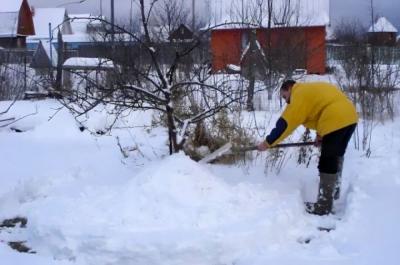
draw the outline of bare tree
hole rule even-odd
[[[244,48],[242,58],[247,58],[241,62],[242,72],[245,78],[249,80],[247,106],[250,111],[254,109],[253,103],[253,99],[255,91],[255,80],[263,81],[268,93],[268,100],[272,100],[272,95],[280,80],[282,75],[289,76],[298,65],[304,65],[306,49],[305,44],[301,35],[297,38],[294,33],[289,36],[286,34],[280,34],[278,39],[279,47],[272,44],[272,31],[274,27],[289,26],[297,25],[298,21],[300,7],[289,0],[278,2],[270,0],[252,0],[244,2],[236,0],[232,2],[231,9],[231,19],[241,20],[243,27],[249,27],[248,31],[243,34],[242,39],[242,43],[247,42],[248,44]],[[258,40],[261,38],[264,40],[262,46]]]
[[[358,44],[365,42],[365,35],[366,29],[358,19],[343,19],[335,26],[334,31],[334,38],[336,42],[343,44],[353,45]]]
[[[188,25],[189,19],[189,9],[185,5],[185,0],[161,0],[155,8],[154,17],[154,24],[158,26],[161,31],[170,34],[174,30],[178,28],[180,24]]]
[[[177,71],[178,65],[200,45],[200,39],[195,40],[183,50],[176,52],[171,64],[164,64],[161,59],[157,44],[152,37],[149,28],[149,19],[152,13],[155,1],[148,7],[144,5],[144,0],[140,0],[141,23],[143,28],[144,36],[139,36],[119,26],[115,25],[116,30],[130,36],[135,42],[136,47],[140,52],[146,54],[146,58],[139,64],[134,61],[118,61],[118,50],[123,50],[123,44],[114,52],[115,63],[120,65],[114,68],[113,81],[106,84],[98,84],[88,75],[80,73],[82,79],[86,79],[87,86],[83,89],[75,89],[65,92],[65,96],[62,102],[79,116],[85,114],[99,105],[105,104],[114,106],[112,112],[116,117],[128,109],[154,110],[163,114],[165,124],[168,129],[169,146],[170,154],[182,149],[190,126],[210,117],[240,99],[241,93],[238,93],[237,88],[232,86],[230,82],[211,78],[207,63],[195,65],[190,75],[179,76]],[[181,103],[188,107],[183,112]],[[110,23],[103,20],[102,23]]]
[[[347,91],[360,110],[361,118],[362,134],[357,137],[356,146],[359,146],[358,142],[361,141],[361,147],[366,153],[368,157],[371,153],[371,145],[373,129],[377,122],[382,122],[387,119],[393,119],[395,112],[394,96],[398,88],[400,73],[400,68],[396,61],[394,54],[396,53],[394,47],[378,47],[367,43],[360,29],[362,27],[354,23],[341,22],[335,30],[335,36],[341,45],[336,47],[331,51],[333,59],[342,71],[337,71],[337,79],[343,89]]]

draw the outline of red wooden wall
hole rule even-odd
[[[285,56],[285,51],[287,54],[287,60],[290,61],[291,57],[295,53],[302,58],[302,63],[297,68],[306,68],[308,73],[313,73],[324,74],[326,65],[325,26],[312,26],[310,27],[289,27],[273,28],[269,30],[265,28],[260,28],[256,29],[256,35],[258,40],[263,48],[268,48],[268,39],[270,42],[270,47],[277,52],[281,53],[280,56]],[[212,66],[214,72],[224,70],[227,64],[231,64],[240,65],[240,58],[244,48],[242,42],[242,36],[252,29],[219,29],[212,31],[211,36]]]

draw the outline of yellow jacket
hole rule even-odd
[[[323,136],[337,130],[345,127],[349,125],[357,123],[358,117],[355,107],[345,94],[336,87],[328,83],[320,82],[314,82],[312,83],[297,83],[293,85],[290,98],[290,102],[286,107],[281,117],[286,123],[285,129],[280,130],[272,138],[270,134],[267,138],[268,145],[272,146],[277,144],[283,140],[295,130],[301,124],[310,129],[316,130],[318,135]]]

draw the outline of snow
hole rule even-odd
[[[280,0],[278,1],[273,1],[274,18],[281,18],[283,14],[283,10],[287,8],[288,2],[290,5],[289,12],[291,13],[289,21],[291,26],[322,26],[330,24],[329,9],[329,0],[298,0],[292,1]],[[238,12],[240,13],[242,1],[236,0],[233,1],[229,0],[221,0],[217,1],[211,1],[212,25],[218,25],[230,22],[242,22],[239,18]],[[262,26],[266,27],[268,25],[267,11],[263,9],[263,18],[261,22]],[[243,2],[244,6],[254,6],[256,5],[255,1],[249,0],[244,0]],[[224,25],[217,28],[223,28],[240,27],[240,25]],[[280,21],[274,21],[272,27],[279,27]],[[251,13],[250,18],[258,11],[250,10],[244,11],[250,13]],[[263,4],[259,1],[266,9],[267,4],[265,0]],[[243,21],[246,23],[250,22],[255,23],[254,21]]]
[[[154,112],[127,112],[115,123],[116,129],[99,137],[95,132],[110,127],[116,117],[107,114],[108,107],[101,106],[76,120],[54,100],[37,101],[18,101],[2,119],[36,113],[9,126],[0,128],[0,165],[0,220],[17,216],[27,216],[27,228],[0,229],[0,259],[3,264],[65,265],[196,264],[200,265],[217,264],[257,265],[266,264],[346,264],[373,265],[382,263],[392,265],[398,264],[400,237],[399,221],[400,213],[397,203],[400,199],[399,157],[400,153],[400,119],[376,124],[373,131],[372,156],[368,158],[350,142],[344,165],[343,188],[348,194],[345,200],[347,207],[340,220],[330,217],[313,216],[305,213],[302,201],[315,199],[318,182],[316,156],[311,160],[309,169],[296,163],[296,148],[286,150],[286,158],[279,172],[264,167],[267,153],[257,154],[249,164],[223,165],[199,164],[182,153],[168,156],[167,129],[153,125]],[[242,124],[247,124],[261,138],[273,125],[272,121],[281,113],[279,109],[270,113],[262,111],[243,113]],[[4,242],[10,240],[25,241],[38,254],[21,254],[10,249]],[[336,229],[328,233],[315,229],[319,224],[335,224]],[[117,144],[117,137],[123,147],[127,147],[128,157],[122,155]],[[0,105],[0,113],[11,103],[2,101]],[[309,244],[300,243],[306,238],[313,238]],[[9,127],[19,128],[25,132],[17,133]],[[80,125],[86,127],[84,131],[79,130]]]
[[[393,24],[388,21],[385,17],[380,17],[375,23],[374,25],[369,28],[368,32],[390,32],[397,33],[398,31],[393,25]]]
[[[235,72],[239,72],[241,71],[241,67],[233,64],[229,64],[228,63],[227,68]]]
[[[114,68],[114,64],[111,60],[104,58],[96,58],[76,57],[71,57],[66,60],[63,65],[64,68],[86,68],[95,69],[99,68],[106,69],[110,69]]]

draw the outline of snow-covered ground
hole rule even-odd
[[[397,204],[400,200],[400,119],[376,125],[373,132],[372,155],[368,158],[350,142],[343,173],[346,206],[340,218],[312,216],[304,212],[303,201],[315,198],[318,182],[316,165],[317,157],[313,158],[309,167],[296,164],[295,149],[290,150],[280,172],[265,170],[265,154],[255,154],[255,159],[247,164],[227,165],[205,165],[193,161],[182,153],[168,157],[166,129],[153,126],[152,114],[133,111],[115,125],[118,129],[101,136],[90,133],[104,129],[113,121],[100,110],[81,122],[90,130],[79,131],[80,124],[64,109],[58,111],[59,105],[55,100],[17,102],[3,118],[18,117],[35,113],[6,128],[0,128],[0,220],[21,216],[28,218],[27,228],[0,229],[0,264],[70,265],[191,264],[200,265],[317,264],[398,264],[400,259],[399,247],[400,243],[400,209]],[[14,251],[6,243],[10,241],[24,241],[37,254],[24,254]],[[258,125],[268,122],[267,114],[259,112],[248,116],[258,119]],[[337,227],[330,232],[320,231],[316,228],[327,225]],[[0,110],[4,109],[8,102],[0,102]],[[118,141],[125,151],[126,157],[121,153]]]

